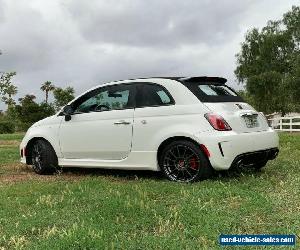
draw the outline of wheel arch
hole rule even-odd
[[[27,143],[26,148],[26,163],[27,165],[31,165],[32,164],[32,160],[31,157],[29,157],[31,154],[34,143],[39,140],[45,141],[47,143],[51,146],[57,157],[57,154],[54,147],[53,146],[49,141],[50,140],[48,140],[43,137],[36,136],[38,137],[34,137],[30,139]]]
[[[175,141],[182,140],[189,141],[199,146],[200,149],[208,159],[209,157],[209,153],[205,146],[194,139],[190,137],[186,136],[173,136],[168,138],[163,141],[162,141],[157,150],[157,161],[159,166],[159,160],[162,152],[165,147],[169,144]]]

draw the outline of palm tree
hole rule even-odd
[[[46,98],[45,97],[45,102],[48,103],[48,100],[49,92],[54,90],[55,88],[55,86],[50,82],[52,81],[47,81],[43,84],[42,85],[40,89],[45,92]]]

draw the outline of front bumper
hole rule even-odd
[[[244,160],[244,163],[252,158],[254,163],[255,157],[262,156],[259,152],[268,152],[268,160],[272,158],[271,156],[273,153],[273,158],[277,156],[276,150],[278,150],[279,144],[279,139],[277,133],[273,129],[269,128],[268,130],[264,131],[255,132],[247,133],[241,133],[239,134],[233,131],[226,131],[222,132],[216,131],[205,133],[200,133],[195,135],[199,142],[200,143],[205,145],[210,153],[209,159],[211,164],[214,169],[219,170],[226,170],[230,168],[234,163],[240,159]],[[259,162],[260,158],[256,160]]]

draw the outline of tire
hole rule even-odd
[[[38,174],[50,174],[54,172],[57,168],[58,166],[58,162],[56,154],[54,150],[51,145],[47,142],[43,140],[37,140],[34,144],[31,151],[32,163],[33,170]]]
[[[213,171],[209,161],[200,148],[200,146],[195,143],[189,141],[183,140],[178,140],[180,141],[175,141],[166,146],[162,151],[159,158],[159,165],[162,171],[166,178],[172,181],[181,182],[193,182],[206,179],[212,175]]]

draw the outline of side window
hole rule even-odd
[[[123,84],[121,85],[117,85],[100,88],[96,90],[90,92],[81,98],[80,97],[74,105],[75,113],[81,113],[92,112],[112,110],[121,109],[133,108],[134,106],[132,101],[133,97],[133,86],[128,84]]]
[[[157,84],[146,83],[144,84],[140,83],[142,84],[139,84],[137,93],[136,98],[136,103],[137,107],[158,106],[160,106],[174,104],[174,100],[173,99],[167,90],[163,87]]]

